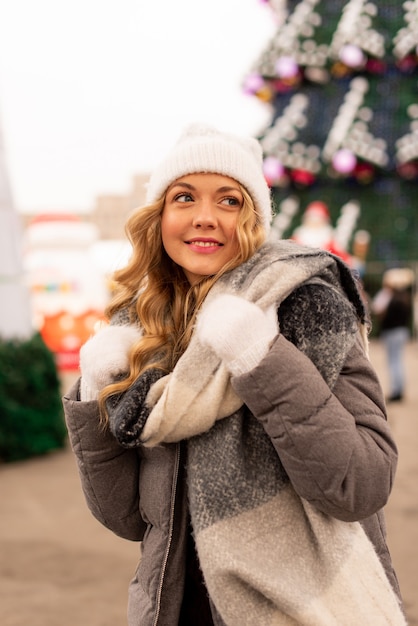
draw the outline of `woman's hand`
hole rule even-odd
[[[233,376],[238,376],[248,372],[255,368],[267,353],[273,340],[279,334],[279,326],[276,306],[270,307],[267,311],[263,311],[255,304],[235,295],[225,294],[208,303],[203,309],[197,320],[196,330],[197,336],[201,343],[211,348],[224,363]]]
[[[121,326],[111,325],[101,329],[83,345],[80,351],[80,368],[81,372],[80,397],[82,401],[96,400],[102,388],[115,381],[118,376],[128,372],[129,366],[129,353],[133,345],[140,339],[142,334],[139,328],[133,325],[127,325]]]

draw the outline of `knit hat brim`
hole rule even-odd
[[[266,231],[269,232],[272,216],[270,190],[264,176],[262,166],[263,159],[261,146],[256,139],[249,137],[240,137],[230,134],[221,132],[204,125],[192,125],[185,130],[172,150],[161,164],[156,167],[150,178],[147,189],[146,202],[150,204],[158,200],[173,182],[183,176],[196,173],[215,173],[230,177],[237,181],[248,191],[254,202],[256,210]]]

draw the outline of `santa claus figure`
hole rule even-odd
[[[302,218],[301,225],[293,231],[292,239],[298,243],[306,246],[324,249],[337,255],[349,264],[352,257],[335,242],[335,231],[331,223],[329,211],[327,205],[323,202],[318,200],[310,203],[307,207]]]

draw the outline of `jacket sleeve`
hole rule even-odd
[[[386,420],[384,401],[378,379],[358,336],[345,359],[332,391],[312,361],[290,341],[280,334],[261,363],[249,373],[233,380],[233,387],[251,411],[262,423],[273,444],[296,491],[323,512],[345,521],[362,520],[376,512],[386,504],[393,483],[397,460],[397,450]],[[324,311],[317,293],[317,309],[323,315],[332,315],[332,311]]]
[[[109,431],[102,429],[99,423],[99,410],[97,401],[84,402],[78,401],[79,380],[63,399],[64,410],[71,446],[75,454],[82,486],[88,507],[97,520],[116,534],[126,539],[141,541],[146,527],[139,513],[139,497],[138,490],[140,459],[137,450],[126,450],[119,445]]]

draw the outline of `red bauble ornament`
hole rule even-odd
[[[303,187],[308,187],[314,184],[316,179],[313,173],[309,171],[301,169],[295,169],[291,171],[291,178],[295,185]]]
[[[353,175],[355,179],[358,183],[366,185],[371,183],[374,179],[375,175],[375,170],[373,166],[369,163],[363,162],[359,162],[356,166],[354,170]]]
[[[414,72],[418,64],[418,58],[416,54],[410,54],[397,61],[396,64],[400,71],[406,74],[410,74]]]
[[[403,179],[408,180],[414,180],[418,178],[418,161],[408,161],[397,166],[397,172]]]

